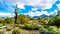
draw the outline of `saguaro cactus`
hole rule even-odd
[[[18,8],[16,4],[15,15],[15,23],[17,23],[18,15]]]

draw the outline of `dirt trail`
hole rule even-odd
[[[21,34],[40,34],[38,30],[24,30],[24,28]]]

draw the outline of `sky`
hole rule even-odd
[[[0,0],[0,17],[12,17],[16,14],[14,14],[16,6],[17,3],[18,7],[18,14],[22,14],[32,16],[30,17],[38,16],[42,16],[40,15],[44,14],[48,16],[55,14],[53,13],[57,14],[58,10],[60,10],[60,0]]]

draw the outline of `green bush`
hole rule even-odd
[[[21,34],[22,30],[18,28],[15,28],[12,33],[13,34]]]
[[[39,28],[39,26],[32,24],[26,24],[25,27],[26,29],[31,30],[38,30]]]

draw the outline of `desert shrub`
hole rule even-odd
[[[5,34],[5,30],[0,30],[0,34]]]
[[[5,19],[4,18],[0,18],[0,23],[3,24]]]
[[[41,34],[48,34],[48,30],[45,28],[40,28],[39,31]]]
[[[48,24],[49,25],[53,26],[57,26],[59,29],[60,23],[60,16],[56,16],[53,18],[52,19]]]
[[[22,30],[18,28],[15,28],[12,33],[13,34],[21,34]]]
[[[6,31],[11,31],[13,29],[11,28],[7,28]]]
[[[27,29],[32,30],[36,27],[32,27],[34,26],[30,24],[26,24],[25,27]]]
[[[12,34],[12,32],[7,33],[10,34]]]
[[[3,24],[0,24],[0,29],[2,29]]]
[[[46,29],[49,28],[49,25],[43,25],[45,29],[46,27]]]
[[[39,31],[41,34],[60,34],[60,29],[54,26],[49,26],[49,28],[40,28]]]
[[[40,27],[38,28],[43,28],[45,26],[40,25],[36,25]]]
[[[21,25],[20,23],[19,28],[23,28],[24,30],[25,26],[26,25]]]
[[[0,27],[4,25],[2,24],[0,24]]]
[[[5,18],[4,23],[11,24],[13,24],[14,20],[13,18],[7,18],[9,17]]]
[[[48,29],[50,34],[57,34],[57,27],[54,26],[50,26]]]
[[[60,28],[57,29],[57,34],[60,34]]]
[[[7,25],[6,27],[6,31],[11,31],[13,28],[13,26],[11,25]]]
[[[19,27],[20,24],[16,24],[13,26]]]
[[[31,30],[38,30],[39,28],[39,26],[32,24],[26,24],[25,27],[26,29]]]

